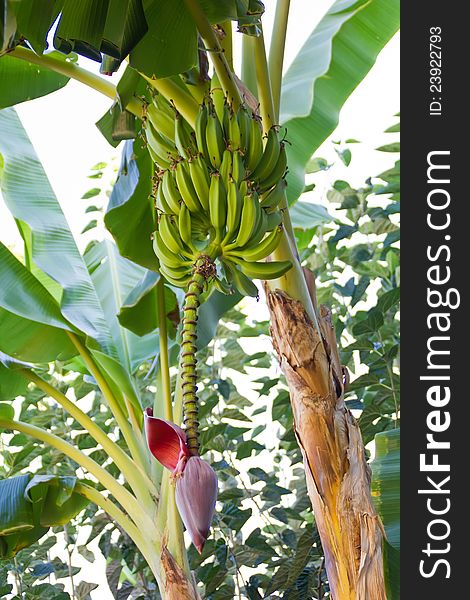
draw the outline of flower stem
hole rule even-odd
[[[70,61],[63,59],[59,59],[53,56],[47,55],[38,55],[34,52],[18,45],[15,49],[8,53],[8,55],[46,68],[82,83],[90,87],[113,100],[116,98],[116,87],[110,82]],[[140,118],[142,117],[142,104],[135,98],[129,102],[125,109]]]
[[[192,453],[197,455],[199,450],[198,433],[198,414],[196,374],[196,366],[197,362],[196,358],[197,322],[197,315],[200,302],[200,297],[203,292],[205,280],[202,276],[195,273],[186,292],[183,310],[183,324],[181,350],[181,384],[183,392],[183,402],[184,422],[186,427],[187,443],[189,448]]]
[[[271,83],[274,108],[274,118],[278,123],[279,119],[283,66],[288,19],[290,6],[290,0],[277,0],[274,24],[269,53],[269,71]]]
[[[237,109],[241,102],[240,94],[223,49],[215,32],[203,11],[201,6],[199,0],[185,0],[186,6],[193,19],[200,34],[218,77],[221,84],[228,97],[229,102]]]
[[[215,275],[215,266],[213,260],[207,256],[200,256],[195,264],[193,274],[188,286],[183,307],[182,334],[180,368],[184,421],[186,428],[187,444],[191,454],[198,455],[199,450],[198,415],[198,410],[196,360],[197,321],[201,295],[204,291],[206,282],[211,276]]]

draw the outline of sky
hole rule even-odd
[[[20,117],[44,166],[74,234],[78,238],[80,231],[91,217],[84,215],[84,201],[79,199],[94,184],[88,177],[92,166],[101,161],[119,163],[120,148],[112,149],[100,134],[94,124],[110,106],[110,100],[72,80],[65,88],[47,97],[24,103],[17,108]],[[351,148],[353,156],[349,169],[339,164],[318,176],[316,189],[307,199],[316,202],[325,202],[322,193],[335,179],[345,178],[354,185],[361,185],[368,176],[378,173],[391,166],[392,157],[372,150],[390,141],[384,131],[395,122],[394,116],[399,110],[399,40],[397,35],[381,53],[373,69],[346,103],[341,113],[339,126],[331,138],[315,154],[330,161],[337,159],[331,139],[336,141],[354,138],[363,142]],[[318,21],[331,4],[331,0],[292,0],[286,49],[285,68],[287,68]],[[101,584],[91,595],[94,600],[107,600],[113,598],[105,583],[105,565],[102,556],[92,566],[81,557],[76,556],[73,563],[83,567],[82,573],[76,577]],[[0,238],[4,244],[20,249],[16,228],[0,197]],[[275,0],[267,0],[264,22],[267,44],[274,13]],[[96,63],[80,59],[80,64],[97,72]],[[261,304],[253,305],[254,312],[262,314],[265,309]],[[83,248],[83,239],[78,244]]]

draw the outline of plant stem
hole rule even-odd
[[[253,40],[255,55],[256,74],[258,95],[260,103],[260,113],[261,113],[263,129],[265,133],[275,124],[275,115],[270,76],[266,55],[264,39],[263,32]]]
[[[173,421],[173,415],[171,391],[169,359],[168,352],[168,336],[166,318],[167,320],[165,301],[165,290],[163,278],[159,278],[156,288],[159,329],[160,359],[160,370],[162,385],[160,392],[163,396],[164,406],[164,416],[166,420]]]
[[[287,199],[284,193],[284,197],[280,204],[283,215],[284,233],[277,248],[272,255],[273,260],[289,260],[293,266],[280,280],[273,280],[268,283],[270,289],[278,288],[288,293],[291,297],[301,301],[317,330],[320,331],[316,315],[301,266],[296,246],[295,238],[288,208]],[[264,132],[267,132],[274,124],[273,119],[275,114],[268,66],[266,56],[263,34],[254,39],[255,57],[258,92]]]
[[[108,472],[95,461],[74,446],[55,435],[35,426],[19,421],[1,419],[0,426],[6,428],[14,429],[37,439],[55,448],[70,458],[85,469],[97,479],[118,501],[137,525],[150,534],[156,530],[152,520],[135,497]]]
[[[227,20],[222,23],[221,26],[225,34],[225,36],[221,38],[220,43],[222,49],[224,53],[227,63],[229,67],[232,72],[234,71],[233,60],[233,55],[232,24],[231,20]]]
[[[149,492],[155,497],[158,497],[158,492],[147,474],[142,472],[130,458],[117,444],[113,442],[103,430],[85,413],[62,393],[36,374],[28,369],[20,369],[16,371],[32,382],[49,396],[58,402],[78,423],[84,427],[95,441],[101,445],[108,455],[116,464],[135,492],[146,499]]]
[[[100,389],[112,412],[128,446],[134,461],[145,471],[147,459],[143,451],[143,447],[138,441],[136,434],[132,429],[128,421],[105,378],[94,361],[89,351],[74,333],[67,332],[72,342],[78,351],[89,371],[96,381]]]
[[[181,383],[183,403],[184,421],[186,428],[187,444],[191,454],[198,455],[199,446],[198,437],[198,410],[196,361],[197,320],[200,298],[204,290],[206,280],[199,268],[203,266],[200,258],[196,263],[195,269],[186,293],[183,308],[181,354],[180,370],[181,374]]]
[[[139,74],[148,82],[150,86],[160,93],[171,103],[173,103],[178,111],[192,127],[194,127],[199,109],[199,105],[189,92],[185,91],[183,88],[170,78],[158,79],[154,78],[150,78],[141,73]]]
[[[82,83],[90,87],[113,100],[116,98],[116,88],[112,83],[72,62],[47,55],[38,55],[32,51],[18,45],[15,49],[8,53],[8,55],[46,68]],[[126,107],[126,110],[140,118],[142,117],[142,104],[136,99],[132,99]]]
[[[290,0],[277,0],[276,10],[272,36],[271,41],[269,55],[269,71],[271,82],[274,110],[274,118],[278,123],[279,119],[283,66],[287,28],[290,5]]]
[[[244,35],[242,37],[242,55],[241,78],[246,87],[249,89],[251,93],[257,96],[256,68],[253,60],[254,50],[254,36]]]
[[[195,23],[210,57],[222,87],[227,95],[229,101],[236,110],[241,102],[239,91],[221,45],[215,32],[203,11],[201,6],[199,0],[185,0],[185,4]]]
[[[156,556],[149,542],[148,535],[144,535],[136,526],[128,516],[122,511],[110,500],[101,493],[89,485],[79,482],[75,485],[75,491],[83,496],[104,510],[135,543],[144,557],[147,561],[154,574],[159,577],[157,568],[155,567],[156,563]]]

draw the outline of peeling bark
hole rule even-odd
[[[161,563],[165,577],[165,600],[201,600],[199,595],[196,589],[196,585],[194,580],[189,581],[185,574],[177,563],[172,555],[164,545],[161,554]]]
[[[383,572],[382,545],[384,531],[372,501],[370,491],[370,471],[366,461],[361,434],[357,422],[344,403],[344,374],[341,365],[330,310],[323,306],[317,309],[313,278],[307,274],[306,278],[318,318],[319,330],[314,325],[300,302],[291,298],[285,292],[266,290],[268,305],[270,311],[272,340],[289,387],[296,436],[303,455],[308,490],[325,555],[325,564],[333,600],[386,600]]]

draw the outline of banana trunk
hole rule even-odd
[[[308,492],[314,510],[316,523],[322,542],[330,588],[334,600],[386,600],[383,573],[382,544],[384,534],[382,525],[373,505],[370,492],[370,471],[365,459],[364,448],[358,424],[344,403],[343,373],[339,358],[330,311],[324,307],[316,310],[321,334],[313,324],[300,302],[291,298],[283,291],[266,289],[268,305],[270,311],[272,340],[289,387],[296,436],[303,455]],[[315,306],[314,290],[310,289]]]
[[[160,590],[162,597],[166,600],[202,600],[197,591],[195,580],[189,579],[177,563],[172,555],[164,545],[161,554],[161,565],[164,575],[165,581],[164,586],[164,590]]]

